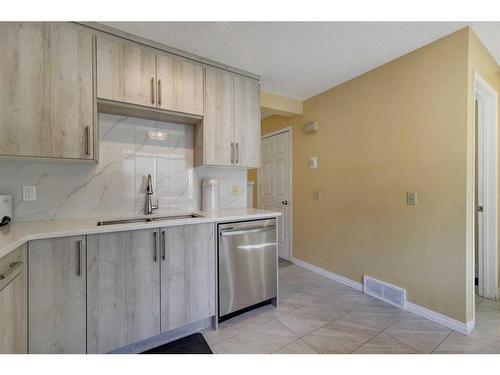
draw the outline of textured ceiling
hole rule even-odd
[[[429,43],[467,25],[471,25],[496,59],[500,62],[500,23],[432,22],[103,22],[108,25],[162,43],[257,74],[261,76],[263,90],[302,100],[315,95]]]

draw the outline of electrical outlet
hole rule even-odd
[[[320,200],[321,198],[321,192],[317,190],[314,190],[313,193],[313,199],[316,200]]]
[[[232,188],[232,195],[234,196],[238,196],[240,191],[239,190],[239,186],[237,185],[233,185]]]
[[[36,201],[36,186],[32,185],[28,185],[30,186],[23,186],[23,201]]]
[[[407,205],[411,205],[416,206],[417,204],[417,192],[407,192]]]

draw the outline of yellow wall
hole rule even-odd
[[[256,185],[257,177],[257,169],[249,169],[247,173],[247,180],[255,183],[253,190],[253,207],[256,208],[257,208],[257,183]]]
[[[278,115],[290,117],[303,114],[303,105],[302,101],[275,94],[262,91],[260,96],[261,104],[261,109],[266,112],[274,115]]]
[[[410,301],[464,322],[469,319],[466,303],[467,278],[466,229],[466,185],[468,106],[468,29],[464,29],[310,99],[304,101],[304,115],[291,118],[273,116],[263,121],[263,133],[293,125],[293,256],[359,282],[365,274],[405,288]],[[314,119],[320,126],[319,133],[304,135],[301,127]],[[418,206],[406,206],[406,191],[418,191]],[[315,170],[308,168],[308,158],[317,155],[319,168]],[[322,201],[312,200],[312,190],[321,190]]]
[[[469,29],[469,46],[468,91],[468,130],[471,135],[474,135],[474,71],[476,71],[500,94],[500,67],[492,57],[473,31]],[[473,306],[471,300],[473,291],[472,286],[467,294],[470,301],[470,306]],[[468,268],[472,270],[474,266],[472,257],[469,257],[468,261],[470,265]],[[468,178],[469,185],[473,184],[473,181],[469,180],[474,178],[474,174],[470,172]],[[473,155],[472,151],[469,144],[469,155]],[[472,230],[472,223],[469,223],[468,230]],[[500,249],[499,251],[499,275],[500,273]],[[500,107],[500,96],[499,97],[498,109]],[[474,210],[474,207],[470,207],[469,210]],[[469,141],[475,144],[474,140]],[[471,279],[470,285],[473,284]],[[471,162],[469,157],[469,159],[469,165]],[[500,127],[500,118],[499,125]],[[499,285],[500,288],[500,280]]]

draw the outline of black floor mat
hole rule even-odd
[[[201,333],[196,333],[177,340],[157,347],[146,351],[141,354],[213,354],[209,346]]]

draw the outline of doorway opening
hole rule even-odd
[[[275,132],[266,134],[261,137],[261,167],[257,171],[257,207],[280,212],[281,216],[278,219],[277,241],[278,243],[278,254],[279,258],[292,261],[292,208],[293,204],[292,199],[292,128],[288,127]]]
[[[475,308],[485,299],[496,299],[498,295],[498,217],[497,210],[498,183],[497,170],[498,166],[497,137],[497,92],[475,71],[475,120],[476,144],[475,203],[475,211],[474,215],[475,231],[474,268]]]

